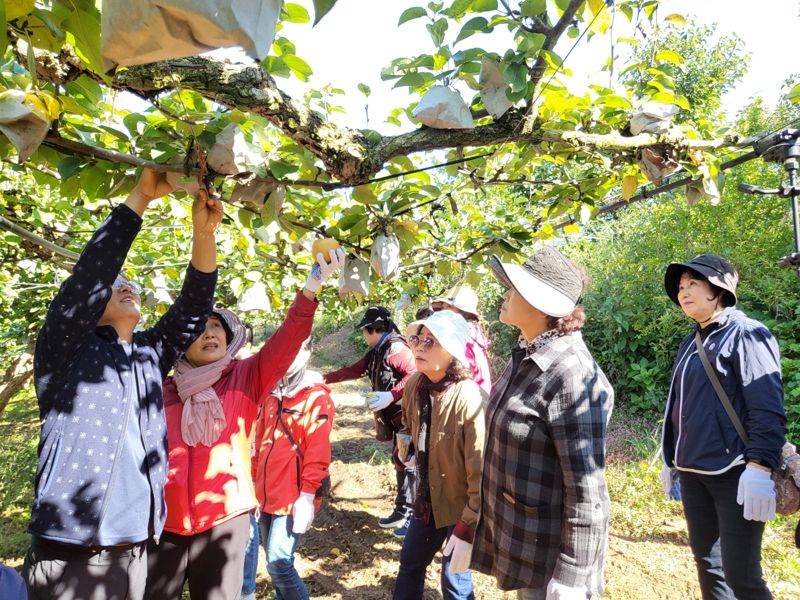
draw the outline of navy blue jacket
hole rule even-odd
[[[111,287],[141,226],[141,217],[123,204],[114,209],[90,240],[73,270],[50,305],[43,328],[38,335],[34,359],[34,381],[42,422],[38,450],[39,460],[35,480],[35,494],[29,530],[35,536],[69,544],[96,545],[99,526],[112,499],[117,503],[126,501],[114,495],[114,481],[126,476],[117,469],[117,460],[126,437],[126,419],[135,412],[125,409],[129,400],[138,403],[141,435],[145,453],[151,507],[150,523],[115,523],[115,530],[122,533],[118,543],[143,541],[137,532],[146,531],[160,536],[166,518],[163,488],[167,472],[167,441],[161,383],[179,356],[203,331],[212,307],[217,273],[201,273],[189,265],[180,296],[152,328],[134,333],[131,348],[127,353],[112,326],[97,326],[111,295]],[[124,372],[132,373],[134,377],[121,377]]]
[[[780,452],[785,440],[785,418],[778,343],[767,328],[735,308],[727,308],[717,321],[701,332],[706,353],[749,437],[748,445],[741,440],[719,399],[703,367],[694,342],[694,331],[682,341],[674,366],[665,415],[662,449],[665,462],[682,470],[708,474],[718,474],[747,461],[759,461],[775,469],[779,467]]]

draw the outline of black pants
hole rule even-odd
[[[744,468],[737,467],[718,475],[703,475],[680,471],[681,495],[688,527],[690,544],[696,564],[701,592],[704,600],[768,600],[772,597],[762,577],[761,562],[761,544],[765,523],[743,519],[743,506],[737,503],[738,480]]]
[[[396,470],[396,479],[397,489],[395,501],[395,510],[409,516],[413,513],[412,506],[416,489],[417,472],[415,468],[414,469]],[[397,432],[392,437],[392,450],[394,454],[397,444]]]
[[[186,536],[165,532],[157,546],[151,542],[148,548],[147,600],[179,600],[187,581],[191,598],[207,600],[237,600],[241,593],[245,553],[250,533],[250,513],[244,513],[226,521],[200,534]]]
[[[147,573],[147,553],[146,542],[123,547],[90,548],[34,540],[26,555],[23,568],[23,577],[27,584],[29,600],[56,600],[66,597],[76,600],[143,600]]]

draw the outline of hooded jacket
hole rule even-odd
[[[331,458],[330,435],[335,411],[329,388],[321,383],[321,376],[312,372],[306,372],[306,376],[298,390],[290,395],[272,394],[265,400],[256,430],[255,483],[259,507],[265,513],[273,515],[290,515],[300,492],[315,494],[320,490],[323,480],[327,477]],[[314,504],[317,509],[320,505],[323,497],[318,496]]]

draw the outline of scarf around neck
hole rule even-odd
[[[213,310],[215,314],[222,318],[232,333],[232,337],[224,357],[212,363],[197,367],[190,364],[184,356],[175,364],[174,379],[179,397],[183,404],[181,423],[181,435],[186,444],[193,447],[199,444],[210,446],[216,442],[227,425],[221,401],[213,387],[233,360],[233,357],[243,345],[246,337],[245,328],[236,315],[230,311],[220,308]]]

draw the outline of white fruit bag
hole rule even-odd
[[[369,283],[370,273],[369,264],[359,257],[348,255],[346,259],[339,278],[339,295],[342,300],[351,294],[367,296],[369,292]]]
[[[470,129],[474,127],[473,121],[469,108],[456,90],[446,86],[433,86],[424,95],[413,112],[413,117],[419,122],[432,128],[447,129]]]
[[[371,251],[370,262],[377,275],[387,281],[394,279],[399,274],[400,260],[400,248],[399,241],[396,235],[392,234],[381,234],[375,239]]]
[[[639,110],[633,113],[630,120],[630,130],[633,135],[637,135],[641,133],[648,133],[657,134],[664,133],[669,130],[673,116],[680,110],[678,106],[656,102],[647,102],[641,105]]]
[[[0,130],[9,140],[17,150],[19,163],[24,162],[39,146],[46,136],[51,124],[51,113],[47,105],[32,93],[27,93],[14,89],[10,89],[0,93]]]
[[[101,19],[101,48],[105,66],[108,70],[115,65],[130,66],[195,55],[219,48],[239,46],[251,56],[262,60],[267,54],[273,41],[283,0],[103,0]]]
[[[481,68],[479,77],[480,93],[483,103],[489,113],[497,120],[510,109],[513,104],[506,96],[506,90],[510,87],[505,80],[498,66],[497,62],[489,58],[484,57],[481,61]]]
[[[208,152],[207,161],[209,166],[218,173],[230,175],[252,170],[252,168],[264,161],[265,156],[261,149],[247,142],[243,132],[237,123],[229,123],[224,129],[217,134],[215,144]]]

